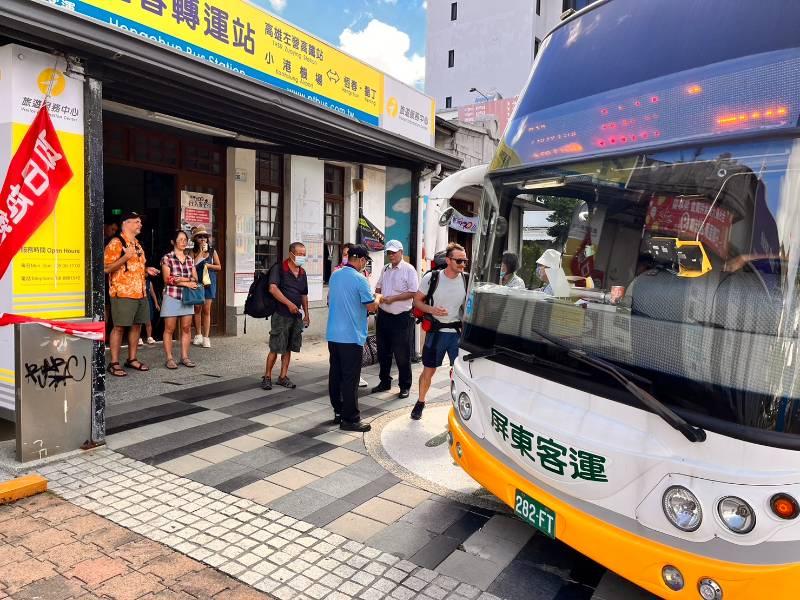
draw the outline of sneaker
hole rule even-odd
[[[148,337],[146,341],[147,344],[150,345],[156,344],[156,340],[152,337]]]
[[[391,385],[387,383],[380,383],[380,384],[372,388],[371,394],[372,393],[377,393],[387,391],[391,389]]]
[[[425,406],[424,402],[417,401],[411,412],[411,419],[415,420],[419,420],[421,418],[423,410]]]
[[[202,340],[202,347],[205,348],[211,348],[211,344],[210,339],[209,337],[203,337]]]
[[[407,389],[401,389],[399,394],[399,398],[402,399],[408,398],[410,395],[410,391]]]
[[[342,418],[340,414],[336,413],[334,415],[333,424],[338,425],[340,425],[342,422]]]
[[[344,431],[358,432],[360,433],[367,432],[371,430],[371,425],[367,423],[361,421],[353,423],[353,422],[342,421],[340,425],[340,429]]]
[[[144,342],[140,337],[138,341],[138,346],[143,346],[144,344]]]
[[[196,346],[201,346],[203,342],[203,336],[201,335],[196,335],[193,339],[192,344]]]
[[[261,385],[261,389],[264,390],[272,390],[272,382],[271,378],[263,377],[262,376]]]
[[[365,379],[361,378],[360,377],[359,383],[359,387],[362,388],[368,387],[368,383]]]

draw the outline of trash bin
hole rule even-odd
[[[91,416],[92,354],[94,342],[52,329],[37,323],[15,324],[15,366],[16,398],[15,407],[17,460],[24,463],[79,449],[91,436]]]

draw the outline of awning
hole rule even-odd
[[[450,154],[356,121],[284,92],[130,35],[113,30],[34,0],[1,0],[0,5],[0,35],[11,41],[44,49],[59,50],[87,60],[87,74],[104,82],[103,98],[231,131],[270,142],[269,151],[311,156],[325,159],[417,169],[441,165],[448,169],[460,169],[461,160]],[[225,139],[225,144],[254,147],[258,145]]]

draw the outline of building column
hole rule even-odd
[[[84,102],[85,170],[86,260],[86,315],[94,321],[103,321],[105,309],[105,278],[103,268],[104,203],[102,85],[100,80],[87,76],[84,87]],[[94,342],[92,357],[91,405],[92,411],[91,444],[96,445],[105,443],[106,422],[105,415],[106,404],[105,391],[105,345],[101,342]]]
[[[243,311],[248,289],[256,270],[255,257],[255,204],[256,150],[230,147],[227,151],[226,204],[226,254],[224,267],[226,272],[226,332],[230,335],[241,335],[244,328],[245,317]],[[250,319],[254,325],[260,322]]]

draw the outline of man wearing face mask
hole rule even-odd
[[[310,323],[308,304],[308,286],[306,273],[303,267],[306,261],[306,248],[301,242],[293,242],[289,247],[289,258],[271,270],[269,280],[269,290],[279,304],[271,319],[271,328],[269,344],[270,351],[267,357],[265,371],[262,381],[262,389],[268,390],[272,389],[272,373],[278,354],[282,357],[279,377],[276,383],[281,386],[292,389],[297,386],[287,377],[292,352],[300,352],[302,344],[302,335],[304,327],[308,327]]]

